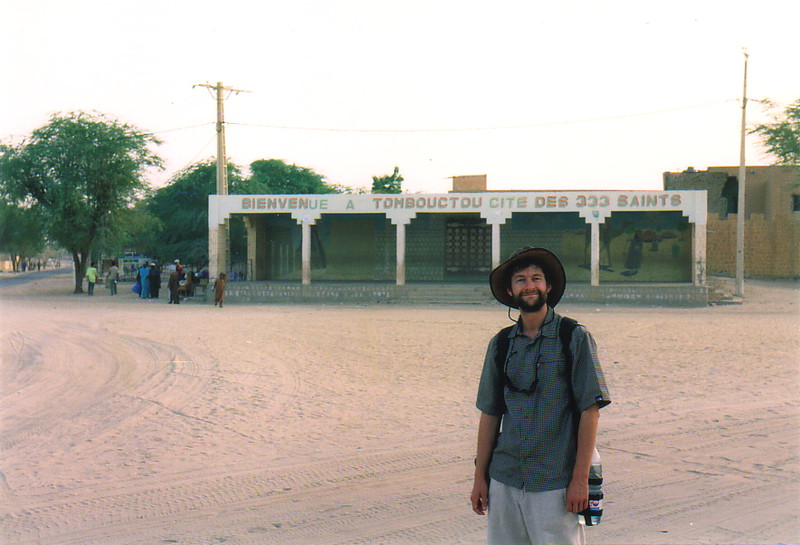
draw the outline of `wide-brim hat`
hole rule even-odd
[[[547,249],[534,247],[526,247],[516,251],[504,262],[492,271],[489,277],[491,290],[494,297],[501,303],[512,308],[518,308],[512,296],[507,293],[510,285],[510,273],[516,265],[524,261],[538,266],[543,270],[547,282],[551,287],[547,300],[548,307],[553,307],[557,305],[564,293],[566,282],[566,275],[562,264],[556,255]]]

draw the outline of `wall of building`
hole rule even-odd
[[[484,304],[499,305],[492,296],[487,281],[477,283],[430,283],[399,286],[388,283],[353,283],[341,284],[334,287],[326,283],[303,285],[296,283],[281,283],[239,282],[229,283],[226,288],[226,303],[311,304],[369,304],[382,303],[419,305],[424,304]],[[586,283],[568,282],[563,300],[573,304],[628,304],[640,306],[677,306],[692,307],[707,306],[708,294],[706,288],[689,284],[612,284],[605,286],[592,286]],[[208,302],[213,290],[196,293],[195,300],[203,298]]]
[[[453,192],[483,192],[487,191],[487,177],[486,173],[481,175],[469,175],[455,176],[452,178],[453,182]]]
[[[608,282],[691,282],[691,230],[687,219],[679,212],[614,212],[601,227],[601,281]],[[483,282],[491,270],[491,226],[477,213],[442,214],[420,213],[408,225],[406,231],[406,279],[411,282]],[[382,214],[324,214],[311,229],[311,271],[315,281],[362,281],[393,282],[396,274],[396,227]],[[517,213],[501,226],[501,259],[524,246],[548,247],[560,257],[572,282],[590,282],[590,226],[575,212]],[[287,214],[250,217],[249,256],[258,256],[251,263],[253,280],[299,280],[301,272],[300,252],[301,238],[300,227]]]
[[[800,277],[800,213],[776,215],[773,220],[767,220],[763,214],[752,214],[745,224],[744,275],[749,277],[786,278]],[[707,261],[708,273],[712,275],[734,276],[736,271],[736,243],[737,215],[730,215],[724,219],[715,214],[708,214]]]
[[[795,211],[796,195],[800,194],[800,168],[783,166],[747,166],[745,172],[745,235],[744,240],[745,276],[752,277],[787,278],[800,276],[800,211]],[[731,276],[736,274],[736,241],[738,198],[731,192],[738,189],[739,168],[734,166],[724,167],[710,167],[705,171],[696,171],[690,168],[680,173],[664,173],[664,186],[666,190],[690,190],[705,189],[708,193],[708,205],[707,268],[708,274]]]
[[[395,229],[383,215],[369,214],[331,214],[322,216],[315,226],[318,234],[312,244],[312,274],[315,279],[326,281],[332,280],[347,281],[393,281],[395,274],[394,258],[395,254]]]
[[[746,219],[752,214],[763,214],[769,221],[776,215],[791,212],[791,194],[800,192],[798,185],[800,181],[800,167],[775,166],[748,166],[745,170],[745,205]],[[738,182],[738,167],[709,167],[707,172],[712,176],[722,174]]]
[[[411,282],[422,281],[432,281],[439,282],[445,280],[445,235],[447,214],[439,214],[421,213],[416,216],[407,227],[406,234],[406,279]]]
[[[708,212],[717,214],[723,217],[737,209],[737,195],[738,187],[736,179],[729,180],[728,172],[718,171],[714,172],[708,171],[698,171],[690,167],[681,173],[673,173],[667,172],[663,173],[664,188],[671,190],[703,190],[707,191]]]

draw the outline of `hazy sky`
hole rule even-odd
[[[748,97],[788,104],[800,96],[800,41],[797,37],[800,3],[795,0],[713,1],[584,0],[568,1],[377,0],[185,1],[155,0],[0,0],[0,45],[4,54],[3,82],[0,91],[0,139],[14,142],[46,122],[51,114],[76,110],[99,111],[158,134],[167,169],[151,178],[159,186],[188,164],[215,156],[215,101],[208,91],[193,84],[222,81],[226,85],[251,92],[229,96],[225,104],[228,158],[243,167],[259,158],[277,158],[314,169],[332,183],[368,187],[373,175],[388,174],[399,165],[406,191],[447,192],[453,175],[488,174],[489,189],[660,189],[662,172],[738,163],[744,47],[750,52]],[[770,164],[754,137],[748,137],[748,164]],[[750,123],[766,119],[762,105],[750,100],[747,110]]]

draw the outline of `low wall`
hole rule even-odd
[[[744,275],[748,277],[781,278],[793,278],[800,277],[800,214],[790,214],[776,215],[773,220],[766,220],[763,214],[752,214],[745,222],[744,245]],[[709,275],[727,275],[731,276],[736,274],[736,246],[737,215],[729,215],[724,221],[716,214],[709,214],[707,226],[707,270]]]
[[[225,303],[264,304],[310,304],[314,303],[333,304],[498,304],[491,295],[487,284],[412,284],[404,286],[376,283],[319,283],[306,286],[295,283],[233,282],[227,285]],[[708,288],[686,284],[612,284],[597,286],[579,283],[567,285],[563,301],[572,304],[626,304],[646,306],[683,307],[696,307],[708,305]],[[210,288],[207,293],[198,292],[193,300],[211,302],[213,298]]]

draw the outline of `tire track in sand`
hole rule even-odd
[[[391,534],[393,543],[420,543],[440,534],[442,543],[459,543],[451,537],[480,532],[482,521],[470,515],[465,492],[470,484],[464,481],[466,458],[452,456],[449,448],[431,448],[412,451],[373,453],[311,463],[285,464],[268,469],[232,472],[222,474],[171,476],[170,481],[142,486],[98,487],[91,496],[30,508],[22,516],[5,519],[6,529],[22,540],[28,528],[35,527],[40,536],[57,535],[59,544],[103,544],[139,542],[159,543],[180,535],[180,543],[212,543],[212,537],[198,532],[199,522],[215,516],[225,516],[227,530],[226,541],[241,543],[331,544],[380,541]],[[386,497],[386,487],[396,488],[397,494]],[[458,499],[455,514],[453,507],[454,498]]]

